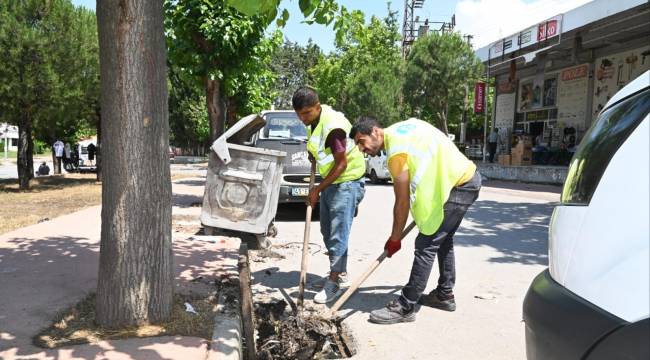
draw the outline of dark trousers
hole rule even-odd
[[[496,154],[497,147],[497,143],[488,142],[489,160],[490,164],[494,162],[494,158]]]
[[[455,281],[455,263],[453,245],[453,237],[459,226],[467,210],[478,197],[481,186],[481,176],[477,170],[472,179],[463,185],[455,187],[451,190],[449,198],[444,206],[444,219],[438,230],[432,235],[419,234],[416,239],[415,246],[414,258],[409,281],[402,290],[402,297],[409,303],[417,302],[427,285],[436,255],[438,254],[439,276],[437,289],[443,294],[448,295],[452,294]]]

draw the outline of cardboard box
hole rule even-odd
[[[498,162],[500,165],[505,166],[510,166],[511,164],[511,155],[499,155]]]
[[[532,165],[532,151],[530,150],[523,150],[523,151],[515,153],[512,154],[511,160],[511,164],[514,166],[525,166]]]

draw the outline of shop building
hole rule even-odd
[[[489,70],[487,74],[495,86],[491,128],[498,127],[501,141],[498,154],[511,154],[516,142],[524,136],[532,143],[533,160],[531,165],[567,165],[575,148],[606,102],[619,90],[632,80],[650,69],[650,5],[644,0],[596,0],[563,14],[559,14],[545,21],[530,26],[480,49],[476,53]]]

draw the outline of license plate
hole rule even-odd
[[[292,188],[291,191],[291,195],[294,196],[307,196],[309,191],[308,192],[308,188]]]

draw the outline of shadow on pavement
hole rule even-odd
[[[99,253],[99,240],[81,237],[59,236],[57,237],[0,239],[0,316],[0,358],[60,358],[58,354],[65,353],[64,357],[91,358],[110,352],[114,355],[119,355],[121,348],[126,347],[130,354],[139,354],[134,358],[161,359],[169,358],[156,352],[160,344],[182,351],[185,342],[198,339],[170,338],[168,344],[159,340],[148,341],[141,339],[143,343],[134,348],[129,345],[115,344],[100,346],[96,344],[50,350],[45,350],[32,345],[31,338],[41,329],[49,325],[56,313],[74,304],[90,292],[95,291],[98,273]],[[236,274],[238,240],[234,239],[217,239],[216,241],[178,240],[173,241],[175,292],[197,291],[212,285],[227,273]],[[155,343],[157,348],[150,348]]]
[[[493,201],[480,201],[475,202],[468,211],[464,219],[472,222],[471,226],[466,225],[459,230],[454,238],[454,245],[459,246],[489,246],[504,254],[488,260],[497,263],[515,263],[548,265],[548,259],[547,253],[548,247],[548,226],[554,205],[547,203],[504,203]]]
[[[201,180],[191,180],[187,179],[189,180],[182,180],[174,181],[174,184],[186,185],[191,186],[195,186],[204,187],[206,182],[205,179]]]

